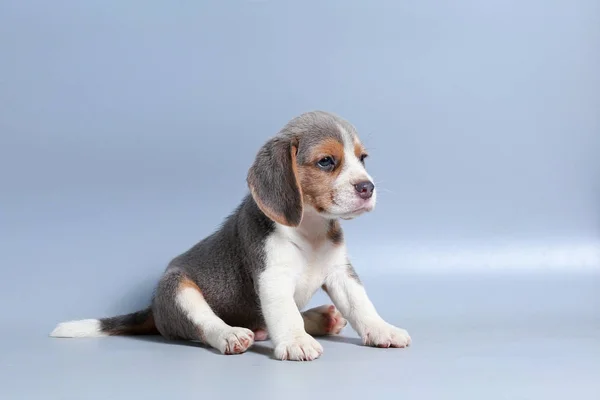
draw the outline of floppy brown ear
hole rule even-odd
[[[254,162],[250,168],[247,177],[247,181],[251,194],[261,211],[272,220],[281,224],[292,227],[298,226],[301,222],[303,213],[302,194],[299,182],[296,162],[297,142],[291,138],[275,137],[268,141],[259,151]]]

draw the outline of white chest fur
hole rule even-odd
[[[299,309],[305,307],[315,293],[323,284],[327,275],[333,267],[344,262],[339,247],[328,242],[316,249],[300,250],[305,261],[303,268],[298,272],[294,293],[294,299]]]
[[[322,286],[326,277],[333,268],[343,266],[346,262],[346,250],[343,243],[335,244],[327,240],[314,240],[306,237],[291,229],[278,229],[267,241],[266,245],[267,261],[266,269],[267,275],[271,277],[269,285],[280,285],[284,282],[291,282],[288,290],[293,291],[294,300],[299,309],[304,308],[318,289]]]

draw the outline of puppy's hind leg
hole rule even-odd
[[[154,303],[154,310],[157,328],[162,335],[168,338],[190,340],[199,340],[218,350],[223,354],[239,354],[245,352],[254,342],[254,335],[251,330],[240,327],[233,327],[227,324],[213,312],[203,296],[201,290],[194,282],[179,271],[169,271],[163,278],[158,287]]]
[[[334,305],[323,305],[302,312],[302,317],[304,321],[304,326],[307,333],[313,336],[317,336],[338,335],[347,324],[347,321],[336,308]],[[255,337],[255,341],[263,341],[268,339],[268,332],[264,329],[259,329],[254,331]]]
[[[340,333],[343,328],[347,325],[347,321],[343,317],[334,305],[323,305],[302,312],[302,316],[304,321],[305,329],[310,335],[317,336],[336,335]]]

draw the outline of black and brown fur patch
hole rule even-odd
[[[141,311],[119,316],[100,319],[101,331],[109,335],[157,335],[159,333],[156,327],[154,317],[151,308],[146,309]]]
[[[190,279],[186,277],[182,277],[179,283],[179,290],[182,290],[186,288],[190,288],[196,290],[200,293],[202,292],[196,283]]]
[[[294,227],[300,224],[303,212],[302,191],[298,178],[297,159],[297,146],[294,139],[281,137],[276,137],[267,142],[258,153],[255,160],[248,173],[247,182],[253,198],[260,210],[272,220],[283,225]]]
[[[330,241],[336,245],[337,245],[343,242],[344,237],[343,236],[343,232],[340,224],[339,221],[335,220],[330,220],[327,232],[327,237]]]
[[[333,190],[334,184],[342,169],[344,161],[344,148],[342,143],[337,139],[328,137],[313,146],[303,158],[304,162],[298,167],[298,174],[304,202],[311,205],[319,212],[327,211],[333,204],[334,194]],[[335,162],[335,168],[331,171],[324,171],[317,166],[318,161],[326,157],[332,157]]]

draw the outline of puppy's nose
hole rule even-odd
[[[360,197],[363,199],[368,199],[372,197],[374,189],[374,185],[372,182],[368,181],[363,181],[354,185],[355,189]]]

